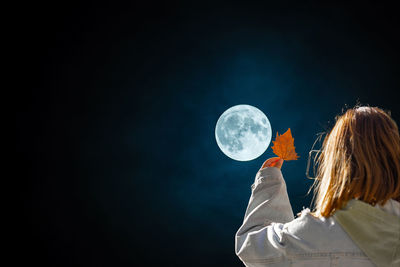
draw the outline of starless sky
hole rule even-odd
[[[55,1],[48,3],[31,3],[24,6],[15,21],[21,24],[19,48],[21,80],[28,83],[28,87],[18,89],[16,119],[16,151],[18,162],[19,199],[23,200],[21,226],[16,234],[19,252],[33,264],[44,266],[152,266],[225,266],[243,266],[234,253],[234,235],[242,222],[256,172],[267,158],[274,156],[270,147],[261,157],[249,162],[234,161],[223,154],[216,144],[214,132],[217,119],[227,108],[239,104],[253,105],[263,111],[271,122],[273,138],[291,128],[299,160],[284,163],[282,170],[294,212],[310,206],[311,196],[305,196],[312,182],[305,177],[307,155],[318,133],[329,130],[334,124],[334,118],[346,105],[353,106],[357,101],[390,110],[394,119],[400,123],[399,98],[399,46],[397,8],[364,2],[340,4],[317,4],[309,1],[293,4],[287,1],[254,3],[232,1],[143,3],[119,4],[115,3]]]

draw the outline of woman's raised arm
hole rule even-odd
[[[243,223],[236,233],[235,240],[235,250],[237,255],[243,262],[247,262],[271,259],[277,257],[281,257],[284,252],[280,238],[283,224],[294,220],[294,215],[289,200],[284,179],[280,170],[281,162],[279,167],[267,167],[273,165],[266,162],[263,166],[257,173],[254,182],[251,187],[251,196],[245,214]]]

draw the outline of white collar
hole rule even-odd
[[[398,217],[400,217],[400,202],[397,201],[393,199],[389,199],[383,206],[381,205],[376,205],[374,206],[380,209]]]

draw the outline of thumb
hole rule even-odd
[[[279,160],[275,162],[270,166],[276,167],[280,169],[281,169],[282,166],[284,161],[283,159],[279,159]]]

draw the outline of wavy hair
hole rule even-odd
[[[357,106],[349,109],[343,114],[335,117],[336,123],[330,132],[326,135],[322,145],[321,151],[315,160],[318,165],[315,181],[310,189],[314,188],[314,208],[313,215],[320,217],[329,217],[337,210],[345,206],[348,201],[355,198],[374,206],[378,204],[384,205],[390,198],[400,201],[400,143],[399,130],[396,123],[391,117],[390,111],[385,111],[377,107]]]

